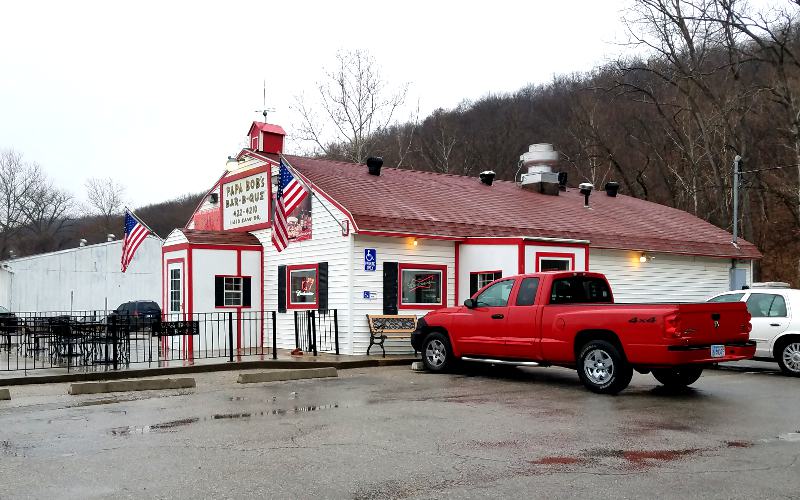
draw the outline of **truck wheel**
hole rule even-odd
[[[602,394],[617,394],[628,386],[632,378],[633,370],[621,354],[619,349],[609,342],[601,340],[594,340],[583,346],[578,357],[577,369],[580,380],[590,391]]]
[[[783,373],[793,376],[800,376],[800,339],[793,338],[782,345],[777,349],[775,357]]]
[[[652,373],[656,380],[666,387],[671,388],[687,387],[697,381],[703,372],[703,367],[684,366],[664,369],[653,369]]]
[[[439,332],[428,335],[425,339],[422,348],[422,359],[425,366],[428,370],[435,372],[444,372],[451,368],[455,362],[451,346],[447,336]]]

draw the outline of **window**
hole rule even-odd
[[[317,265],[303,265],[299,266],[287,266],[288,280],[288,299],[287,303],[290,308],[311,308],[316,307],[318,299],[318,270]]]
[[[476,299],[476,307],[504,307],[508,305],[508,300],[514,283],[514,279],[509,279],[498,282],[492,285],[481,293]]]
[[[522,280],[518,293],[516,301],[516,306],[529,306],[534,304],[539,283],[539,278],[526,278]]]
[[[539,258],[539,272],[558,271],[567,271],[572,269],[572,260],[569,258]]]
[[[173,268],[169,270],[170,284],[169,288],[170,290],[170,312],[180,312],[181,308],[181,272],[180,268]]]
[[[416,308],[427,309],[446,306],[446,266],[432,265],[399,264],[399,283],[400,307],[411,309]]]
[[[474,295],[479,290],[490,283],[498,279],[502,278],[502,271],[481,271],[479,272],[474,272],[470,273],[470,297]]]
[[[717,296],[712,298],[708,300],[708,302],[719,303],[723,303],[736,302],[740,301],[744,294],[745,293],[736,293],[732,294],[726,294]]]
[[[224,289],[223,304],[225,306],[242,306],[243,289],[241,277],[224,277],[223,282]]]
[[[602,279],[579,276],[555,280],[554,279],[551,292],[550,304],[591,303],[612,303],[612,296],[606,281]]]
[[[783,296],[774,294],[752,293],[747,301],[747,309],[753,318],[764,317],[787,317],[787,312],[785,300]]]

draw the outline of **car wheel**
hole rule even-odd
[[[800,376],[800,339],[794,338],[782,344],[776,351],[775,357],[782,371],[786,374],[793,376]]]
[[[665,369],[653,369],[652,373],[658,382],[669,388],[687,387],[697,381],[703,372],[703,367],[684,366]]]
[[[425,338],[422,348],[422,359],[425,366],[428,370],[435,372],[445,372],[454,365],[455,361],[450,342],[446,335],[437,332],[429,335]]]
[[[577,367],[579,378],[586,388],[593,392],[603,394],[617,394],[628,386],[632,378],[633,371],[618,348],[609,342],[600,340],[594,340],[583,346],[579,353]]]

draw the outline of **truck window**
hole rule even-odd
[[[517,297],[516,302],[516,306],[529,306],[534,304],[537,290],[538,290],[539,278],[526,278],[522,280]]]
[[[607,283],[604,279],[590,277],[578,276],[566,278],[554,280],[551,291],[550,304],[598,303],[608,303],[612,302],[612,297]]]
[[[785,300],[782,295],[758,293],[752,293],[747,301],[747,308],[752,317],[756,318],[761,317],[787,317],[787,312]]]
[[[744,294],[745,293],[735,293],[733,294],[726,294],[717,296],[712,298],[708,300],[708,302],[721,303],[736,302],[740,301]]]
[[[481,293],[477,298],[477,307],[503,307],[508,305],[508,300],[515,281],[510,279],[498,282],[492,285]]]

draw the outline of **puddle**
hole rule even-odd
[[[586,460],[581,458],[565,456],[549,456],[533,461],[529,461],[530,464],[535,465],[572,465],[584,463]]]
[[[311,405],[296,407],[288,410],[284,409],[275,409],[261,412],[214,414],[209,417],[195,417],[142,426],[129,426],[112,428],[107,432],[113,436],[124,436],[148,434],[152,432],[169,431],[176,428],[190,425],[201,421],[232,420],[259,418],[311,412],[340,408],[338,402],[325,405]]]
[[[749,441],[727,441],[726,444],[729,448],[749,448],[753,446],[753,443]]]
[[[85,401],[80,402],[71,406],[76,407],[83,407],[101,405],[120,403],[124,401],[116,398],[110,399],[105,399]]]

